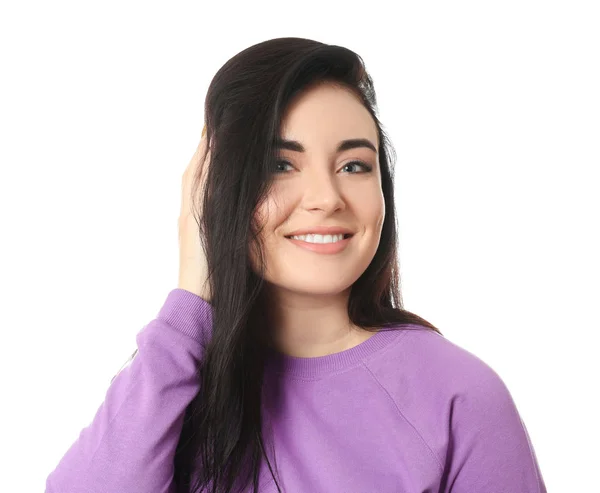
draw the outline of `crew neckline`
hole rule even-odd
[[[267,348],[267,369],[278,374],[292,377],[307,378],[316,378],[339,372],[355,365],[380,350],[388,346],[398,339],[405,331],[400,329],[400,325],[392,328],[380,329],[366,340],[351,348],[339,352],[317,357],[298,357],[285,354],[271,348]]]

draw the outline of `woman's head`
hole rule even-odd
[[[232,265],[239,266],[237,281],[249,286],[258,302],[262,293],[272,286],[299,292],[319,294],[350,293],[349,310],[355,310],[355,319],[363,319],[368,304],[401,306],[400,294],[396,288],[396,228],[390,155],[393,151],[376,115],[376,99],[372,81],[359,55],[345,48],[302,38],[280,38],[263,42],[245,49],[229,60],[213,78],[206,97],[205,114],[212,163],[208,179],[204,223],[205,235],[214,237],[208,241],[209,264],[212,257],[214,269],[213,283],[229,283],[226,272],[232,273]],[[295,230],[323,225],[345,226],[356,232],[344,252],[334,255],[316,255],[302,249],[284,237]],[[376,153],[365,147],[348,149],[336,155],[335,150],[340,141],[355,138],[367,139],[376,147]],[[304,146],[305,153],[280,147],[281,140],[295,140]],[[373,168],[369,173],[354,161],[361,161]],[[370,303],[356,304],[351,295]],[[219,286],[214,286],[210,292],[219,293]]]
[[[202,217],[198,219],[208,264],[212,310],[212,336],[206,348],[199,371],[200,391],[188,408],[176,457],[176,478],[180,491],[195,491],[199,485],[214,485],[214,492],[227,492],[233,484],[242,486],[252,480],[256,489],[259,466],[264,454],[261,426],[262,379],[266,353],[261,340],[271,321],[268,292],[271,288],[324,295],[346,295],[348,319],[357,327],[396,329],[398,325],[417,324],[440,332],[426,320],[402,308],[396,253],[396,223],[390,155],[393,151],[376,115],[376,101],[373,84],[359,55],[345,48],[300,38],[278,38],[246,48],[225,63],[212,80],[205,100],[205,121],[211,162],[206,180]],[[341,226],[355,233],[343,251],[334,255],[313,254],[297,246],[285,237],[298,229],[309,229],[316,226]],[[372,144],[375,149],[347,144],[337,153],[339,144],[349,139]],[[193,469],[198,471],[196,489],[185,485]]]

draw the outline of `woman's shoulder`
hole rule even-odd
[[[475,354],[437,332],[425,327],[399,328],[403,332],[380,358],[367,362],[369,370],[397,409],[399,418],[408,421],[432,449],[442,458],[447,443],[449,423],[457,419],[469,421],[475,428],[487,419],[492,411],[511,415],[515,406],[510,392],[502,379],[492,367]]]
[[[441,334],[427,327],[411,324],[397,326],[393,329],[403,332],[385,353],[379,359],[368,362],[371,370],[384,386],[398,387],[404,385],[417,391],[435,395],[438,400],[443,397],[449,400],[458,395],[476,391],[483,386],[489,389],[492,385],[498,392],[506,392],[506,386],[498,373],[478,355],[455,342],[450,337]]]

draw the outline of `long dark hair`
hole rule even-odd
[[[207,257],[213,315],[212,336],[206,344],[198,373],[200,391],[187,408],[175,459],[175,479],[178,493],[227,493],[245,490],[251,482],[257,493],[261,460],[265,460],[280,491],[276,476],[266,454],[261,428],[261,394],[266,353],[261,340],[268,326],[263,274],[265,269],[259,224],[255,221],[255,211],[270,191],[276,154],[273,143],[279,135],[282,116],[289,101],[297,94],[315,83],[328,82],[354,91],[372,116],[378,128],[380,166],[386,214],[378,248],[372,262],[351,288],[348,313],[351,322],[368,330],[398,330],[402,324],[418,325],[442,333],[423,318],[403,309],[397,259],[397,232],[391,159],[392,147],[376,115],[376,99],[373,83],[360,56],[346,48],[301,38],[288,37],[269,40],[245,49],[226,62],[213,78],[207,93],[204,112],[210,161],[204,192],[201,197],[203,214],[197,218],[200,237]],[[260,265],[258,272],[251,267],[251,249],[257,252]]]

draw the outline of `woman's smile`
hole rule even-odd
[[[326,254],[334,254],[342,252],[348,245],[354,235],[343,235],[343,238],[336,241],[325,243],[317,243],[291,237],[285,237],[290,241],[297,246],[315,253]]]

